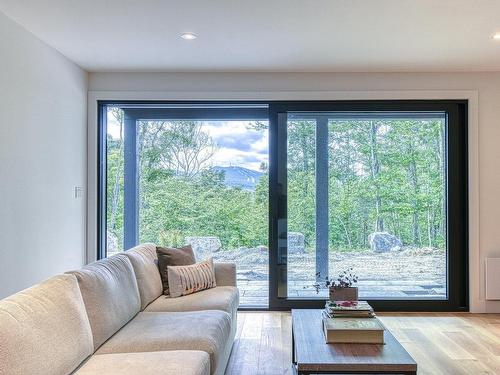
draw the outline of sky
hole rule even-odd
[[[269,160],[268,149],[269,138],[267,130],[256,130],[248,129],[249,121],[202,121],[202,130],[210,135],[216,145],[216,150],[209,163],[210,166],[238,166],[258,171],[262,162],[268,163]],[[112,116],[108,116],[108,133],[115,139],[119,139],[119,124]]]
[[[235,165],[258,171],[262,162],[268,163],[268,147],[269,139],[267,130],[256,130],[248,129],[249,121],[221,121],[213,122],[203,122],[203,130],[209,134],[217,145],[217,150],[211,161],[211,166],[226,166]]]

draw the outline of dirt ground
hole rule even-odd
[[[331,251],[329,255],[329,268],[330,276],[335,276],[343,270],[352,267],[359,278],[358,286],[360,290],[360,298],[380,297],[385,298],[426,298],[437,299],[446,297],[446,255],[444,250],[425,248],[405,248],[400,251],[384,253],[375,253],[369,250],[364,251],[338,252]],[[242,304],[266,304],[268,292],[268,251],[251,248],[241,248],[232,250],[220,251],[212,254],[215,261],[232,262],[237,263],[237,275],[241,296]],[[315,255],[312,251],[304,254],[292,254],[288,256],[288,295],[301,298],[322,297],[327,296],[327,290],[321,291],[318,296],[312,286],[315,279]]]

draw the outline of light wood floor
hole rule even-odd
[[[500,314],[445,314],[415,313],[393,314],[378,314],[382,321],[418,363],[418,375],[461,375],[500,374]],[[291,375],[291,315],[285,312],[240,312],[238,316],[238,327],[236,339],[226,373],[226,375]]]

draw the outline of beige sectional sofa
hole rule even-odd
[[[86,375],[94,374],[149,375],[163,374],[196,375],[223,375],[231,352],[236,330],[236,314],[239,300],[234,263],[215,263],[217,287],[179,298],[170,298],[163,295],[160,275],[157,267],[156,246],[152,244],[143,244],[125,252],[86,266],[80,270],[57,276],[0,301],[0,375],[50,374],[57,375],[71,374]]]

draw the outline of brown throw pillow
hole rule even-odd
[[[215,273],[213,263],[213,259],[209,257],[209,259],[195,264],[184,266],[169,266],[168,270],[169,288],[171,297],[179,297],[215,287],[216,285]]]
[[[158,258],[158,265],[163,285],[163,292],[165,295],[169,295],[169,291],[168,276],[167,270],[168,266],[181,266],[194,264],[196,262],[193,250],[190,244],[180,248],[175,248],[157,247],[156,251]]]

